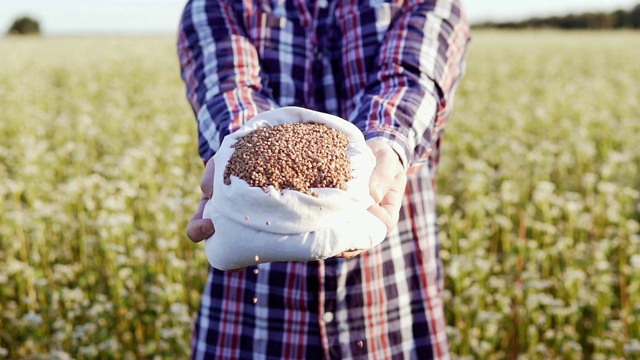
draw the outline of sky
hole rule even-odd
[[[0,0],[0,34],[5,34],[14,20],[21,16],[29,16],[39,20],[44,35],[88,35],[131,34],[174,34],[185,0],[54,0]],[[608,11],[618,9],[631,9],[639,0],[463,0],[470,20],[474,23],[490,20],[499,21],[524,19],[535,16],[561,15],[573,12],[598,11]]]

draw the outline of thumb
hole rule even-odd
[[[383,164],[379,164],[375,167],[370,180],[370,189],[371,195],[375,202],[379,204],[382,200],[384,196],[389,190],[391,186],[392,172],[385,168]]]
[[[396,153],[388,144],[378,140],[372,140],[367,142],[367,143],[372,150],[376,158],[376,164],[370,179],[370,193],[376,203],[380,203],[384,197],[389,191],[398,172],[403,170]]]

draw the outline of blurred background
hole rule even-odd
[[[31,17],[39,21],[42,33],[48,35],[88,35],[141,34],[145,35],[174,34],[179,16],[185,2],[181,0],[108,0],[97,3],[78,0],[62,0],[54,2],[43,0],[25,0],[23,1],[5,1],[0,4],[0,29],[8,30],[16,19],[25,16]],[[609,13],[619,10],[631,11],[637,0],[611,0],[607,1],[589,0],[546,0],[519,2],[504,0],[471,0],[465,2],[470,21],[475,24],[490,22],[512,22],[535,18],[600,12]]]
[[[184,0],[107,0],[99,2],[26,0],[0,2],[0,111],[0,359],[169,359],[188,358],[192,323],[206,277],[207,265],[202,246],[187,241],[184,230],[198,200],[202,165],[197,152],[196,125],[180,79],[174,38]],[[502,0],[464,1],[474,29],[467,67],[445,135],[438,178],[438,209],[445,274],[445,312],[452,354],[460,359],[640,359],[640,146],[640,5],[638,1],[544,0],[521,2]]]

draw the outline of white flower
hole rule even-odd
[[[72,360],[73,358],[71,355],[66,352],[58,350],[55,350],[51,352],[51,359],[60,360]]]
[[[447,195],[439,195],[437,198],[438,205],[443,208],[447,209],[453,204],[455,199],[453,196]]]
[[[605,194],[614,194],[618,191],[618,187],[615,183],[604,181],[602,181],[597,184],[597,190],[602,193]]]
[[[533,201],[537,203],[546,203],[550,202],[553,194],[556,188],[556,184],[546,181],[540,181],[537,185],[534,191],[533,196]]]
[[[585,173],[582,178],[582,182],[583,186],[587,188],[591,188],[595,186],[595,185],[598,181],[598,175],[597,175],[593,173]]]
[[[502,200],[506,203],[512,203],[514,204],[519,202],[521,196],[519,188],[514,181],[506,180],[501,185],[500,189],[500,193]]]
[[[29,312],[23,316],[23,321],[29,325],[32,326],[36,326],[40,325],[44,322],[43,321],[42,317],[38,314],[32,311]]]
[[[624,346],[624,350],[625,354],[630,355],[640,355],[640,340],[636,339],[630,339]]]

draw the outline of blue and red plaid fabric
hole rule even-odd
[[[443,281],[435,206],[435,176],[442,132],[451,111],[455,89],[463,72],[470,27],[458,0],[192,0],[185,7],[178,38],[178,51],[187,94],[198,121],[200,155],[206,162],[218,149],[223,138],[260,112],[282,106],[299,106],[340,116],[359,127],[367,139],[377,138],[387,142],[397,151],[410,176],[397,228],[382,244],[354,258],[307,262],[260,264],[235,273],[210,269],[193,333],[193,358],[198,359],[424,359],[449,358],[441,294]]]

